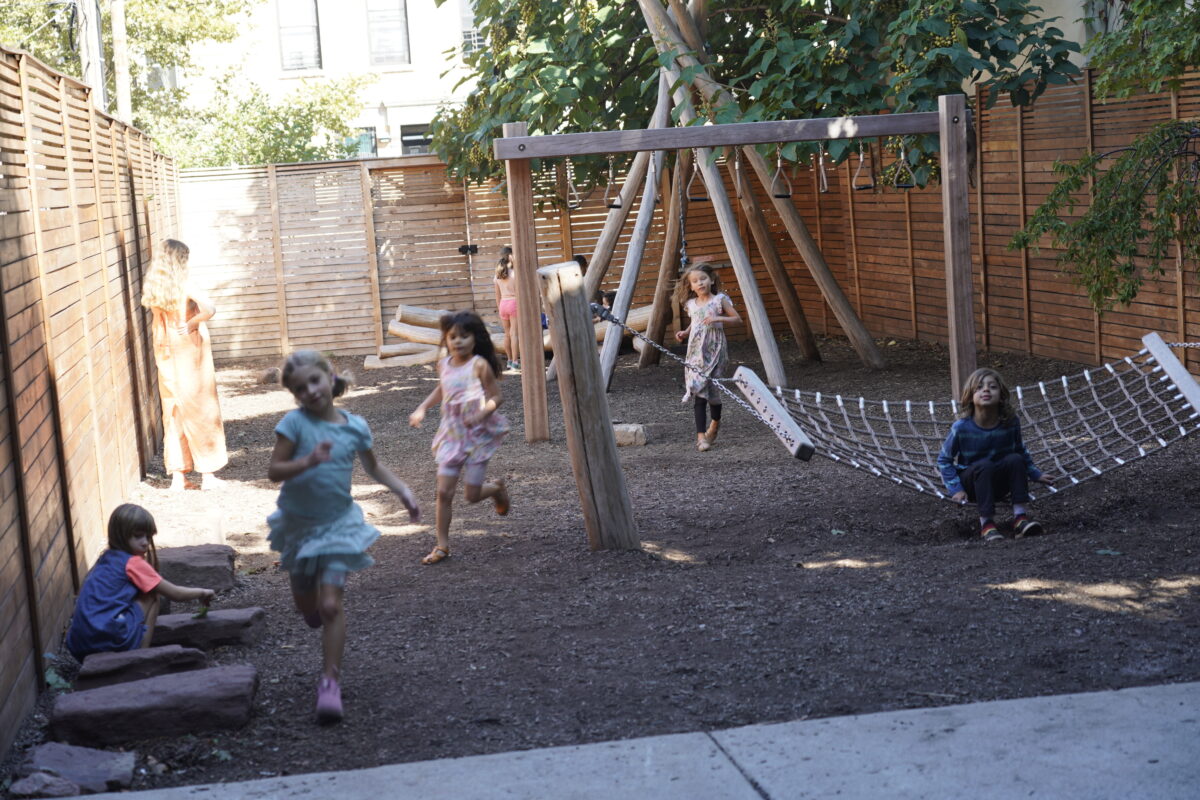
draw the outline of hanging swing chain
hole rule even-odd
[[[675,199],[678,204],[679,214],[679,221],[678,219],[680,242],[679,246],[680,274],[686,269],[690,262],[687,251],[686,227],[685,223],[686,211],[685,213],[687,191],[683,191],[683,196],[678,196]],[[679,184],[682,186],[682,179]]]
[[[707,379],[718,389],[743,408],[752,416],[770,428],[773,424],[765,418],[735,391],[725,384],[735,383],[731,378],[713,378],[707,373],[700,370],[666,348],[644,335],[630,327],[613,315],[610,310],[599,304],[594,303],[589,306],[593,314],[606,321],[621,328],[626,332],[643,341],[646,345],[654,347],[661,353],[678,362],[687,370]]]

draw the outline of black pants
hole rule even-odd
[[[706,410],[711,404],[711,416],[714,421],[719,421],[721,418],[722,404],[718,403],[709,404],[706,400],[700,397],[694,397],[694,412],[696,429],[697,433],[703,433],[707,431],[708,423]]]
[[[977,461],[969,466],[959,475],[969,500],[977,503],[980,517],[991,519],[995,515],[995,501],[1005,499],[1011,495],[1011,499],[1014,504],[1029,502],[1028,481],[1024,459],[1021,454],[1013,453],[995,461],[989,460]]]

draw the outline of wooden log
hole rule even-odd
[[[562,404],[568,449],[579,494],[590,549],[637,549],[640,545],[633,516],[631,502],[620,463],[598,357],[593,339],[589,299],[579,265],[573,261],[540,269],[537,273],[561,366],[558,382]]]
[[[388,334],[410,341],[429,345],[439,345],[442,338],[441,330],[392,320],[388,325]]]
[[[951,397],[957,396],[966,378],[976,369],[975,330],[973,310],[972,271],[970,244],[970,227],[967,144],[968,118],[964,94],[939,96],[940,134],[940,162],[942,167],[943,234],[944,238],[948,335],[951,365]]]
[[[742,239],[738,230],[737,221],[717,168],[712,162],[711,151],[705,147],[697,150],[696,165],[702,177],[716,213],[717,219],[746,307],[746,313],[768,380],[777,385],[783,385],[787,382],[775,337]],[[684,46],[677,36],[671,44],[663,37],[663,25],[673,27],[667,18],[664,8],[655,0],[638,0],[660,54],[670,52],[672,46]],[[675,93],[675,104],[681,107],[680,122],[687,126],[696,118],[688,88],[680,84]],[[676,68],[661,67],[673,86],[680,83],[680,75]]]
[[[865,326],[849,304],[802,219],[789,198],[772,198],[776,209],[825,298],[864,364],[874,368],[883,368],[884,360]],[[688,53],[688,47],[660,4],[638,0],[660,53],[671,52],[679,66],[696,70],[692,83],[710,103],[725,106],[735,102],[726,90],[710,78],[703,65]],[[910,115],[888,115],[884,117],[846,119],[815,121],[830,123],[824,136],[801,135],[800,128],[808,129],[800,124],[796,134],[763,141],[790,141],[811,138],[839,138],[847,136],[868,136],[881,119],[895,124],[895,128],[884,129],[883,133],[891,135],[907,132],[899,119]],[[753,147],[746,147],[744,153],[766,190],[770,192],[772,174],[762,156]],[[927,116],[919,124],[922,130],[930,124]],[[731,141],[725,143],[749,144],[754,142]],[[762,123],[741,123],[738,127]],[[768,381],[774,381],[769,369]],[[733,126],[707,126],[713,128]]]
[[[678,252],[683,232],[681,222],[685,220],[688,207],[686,197],[686,182],[693,167],[691,150],[679,151],[671,188],[665,228],[663,250],[646,333],[647,337],[661,345],[666,335],[666,330],[672,316],[672,294],[680,269]],[[655,347],[640,349],[639,368],[643,368],[659,362],[660,353]]]
[[[399,304],[394,315],[395,321],[431,328],[439,328],[441,317],[451,312],[447,310],[432,309],[413,305]]]
[[[611,312],[619,319],[627,317],[640,271],[642,258],[649,233],[655,214],[655,199],[664,158],[663,152],[657,150],[651,157],[638,214],[628,247],[619,285]],[[604,387],[606,391],[610,386],[624,332],[615,326],[610,325],[606,333],[600,359]],[[666,74],[660,71],[659,90],[651,127],[660,127],[665,125],[670,113],[670,86]]]
[[[374,355],[366,356],[363,365],[365,370],[412,366],[427,364],[437,361],[442,355],[441,347],[425,346],[425,349],[416,353],[385,358]]]
[[[414,342],[403,342],[396,344],[389,344],[379,347],[377,355],[384,359],[398,356],[411,355],[423,352],[427,350],[430,345]]]
[[[531,368],[544,358],[536,340],[541,332],[539,287],[535,275],[537,264],[536,232],[533,216],[533,191],[529,159],[516,158],[505,161],[511,234],[517,284],[518,307],[516,323],[519,333],[521,362],[531,367],[521,371],[521,384],[527,442],[549,441],[549,431],[545,370]],[[504,137],[527,135],[527,125],[523,122],[503,123],[502,132]]]

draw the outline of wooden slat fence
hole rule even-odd
[[[6,750],[41,688],[45,667],[44,653],[58,650],[81,578],[106,545],[106,516],[144,475],[147,459],[156,450],[161,429],[157,382],[148,340],[148,318],[139,307],[141,280],[154,237],[174,230],[178,220],[177,179],[172,162],[154,153],[146,136],[93,110],[89,87],[46,67],[28,55],[0,48],[0,321],[3,325],[0,376],[0,641],[0,751]]]

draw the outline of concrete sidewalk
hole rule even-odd
[[[122,800],[262,800],[303,797],[345,800],[390,800],[394,798],[451,798],[458,800],[541,800],[634,798],[655,800],[825,798],[1054,798],[1188,800],[1200,799],[1200,682],[1112,691],[1003,701],[738,728],[718,732],[669,735],[605,743],[422,762],[337,773],[319,773],[245,782],[94,796]]]

